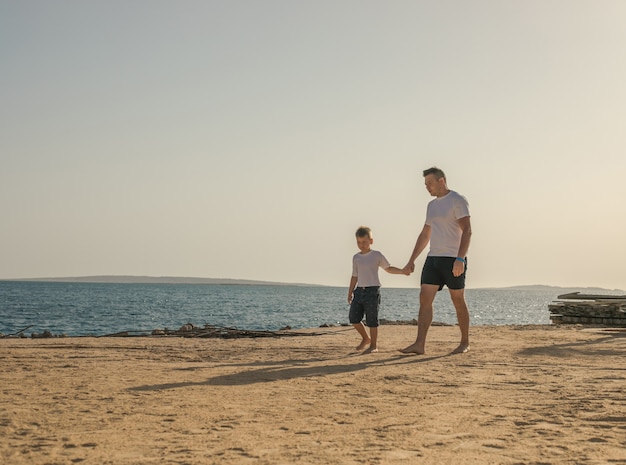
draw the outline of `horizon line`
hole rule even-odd
[[[342,286],[308,283],[296,283],[234,278],[211,278],[176,276],[123,275],[84,275],[86,276],[52,277],[22,278],[0,278],[0,281],[25,282],[62,282],[116,284],[203,284],[226,285],[269,285],[315,287],[347,287]],[[616,291],[624,293],[623,289],[612,289],[595,286],[559,286],[543,284],[528,284],[524,285],[471,287],[465,289],[494,289],[539,288],[570,289]],[[408,290],[412,287],[403,287]],[[384,288],[396,288],[390,286]]]

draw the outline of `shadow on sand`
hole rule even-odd
[[[552,344],[534,347],[529,347],[520,351],[519,354],[525,356],[531,356],[535,355],[558,357],[566,358],[570,357],[591,356],[618,356],[626,354],[626,331],[620,330],[604,329],[594,333],[590,332],[590,336],[598,333],[605,337],[582,341],[559,344]]]
[[[271,366],[255,369],[235,372],[231,374],[219,375],[203,381],[193,382],[166,383],[162,384],[138,386],[129,389],[129,391],[141,392],[174,389],[196,386],[238,386],[301,378],[341,374],[359,371],[373,366],[408,365],[419,363],[423,363],[450,356],[451,354],[438,356],[426,357],[421,356],[399,355],[384,359],[366,360],[356,363],[338,363],[312,366],[309,364],[323,362],[322,360],[302,361],[285,360],[281,362],[270,362]],[[241,367],[242,363],[233,365],[220,365],[229,366]]]

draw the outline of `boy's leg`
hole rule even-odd
[[[439,286],[428,284],[422,284],[420,291],[420,306],[418,316],[418,330],[416,340],[413,344],[403,349],[399,349],[401,353],[413,353],[421,355],[425,353],[425,343],[427,334],[433,318],[433,303],[437,293],[439,290]]]
[[[364,306],[361,300],[361,295],[360,291],[357,291],[357,295],[355,295],[353,300],[350,306],[349,315],[349,321],[358,332],[362,339],[361,343],[356,347],[357,352],[358,351],[362,350],[370,344],[371,340],[367,333],[362,321],[364,314]]]
[[[370,332],[370,344],[368,349],[363,353],[369,353],[378,352],[377,344],[379,319],[378,321],[380,302],[381,298],[379,289],[370,289],[364,302],[366,322]]]
[[[370,340],[371,338],[370,348],[375,349],[377,348],[378,331],[378,327],[373,327],[371,328],[370,329]]]
[[[377,345],[378,331],[378,327],[371,327],[370,330],[370,337],[371,341],[368,349],[364,351],[364,354],[373,353],[379,352],[378,351]]]
[[[368,335],[366,330],[364,326],[361,322],[357,323],[353,323],[353,326],[361,336],[362,340],[360,344],[356,347],[356,350],[359,351],[363,350],[371,343],[371,339]]]

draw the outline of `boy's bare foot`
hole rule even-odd
[[[371,340],[369,339],[365,339],[356,347],[355,351],[360,351],[366,348],[371,342]]]
[[[411,354],[422,355],[426,352],[423,349],[418,347],[416,343],[415,343],[403,349],[399,349],[400,352],[406,354]]]
[[[370,347],[363,352],[362,351],[362,355],[364,355],[374,353],[378,353],[378,350],[375,346],[374,348],[370,346]]]
[[[469,344],[460,344],[456,349],[451,352],[451,354],[456,354],[467,353],[470,349],[470,348]]]

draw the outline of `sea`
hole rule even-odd
[[[282,285],[161,284],[40,282],[32,281],[0,281],[0,334],[9,335],[19,333],[27,336],[48,332],[56,336],[101,336],[122,332],[150,332],[155,329],[177,329],[188,323],[200,327],[208,325],[249,330],[278,330],[288,326],[293,329],[314,328],[326,325],[348,325],[347,288],[318,286]],[[550,324],[548,305],[563,291],[558,289],[508,288],[504,289],[466,289],[466,297],[469,305],[472,325],[511,325]],[[394,321],[408,321],[417,317],[419,288],[383,288],[379,318]],[[456,313],[445,288],[435,299],[434,322],[446,324],[456,324]]]

